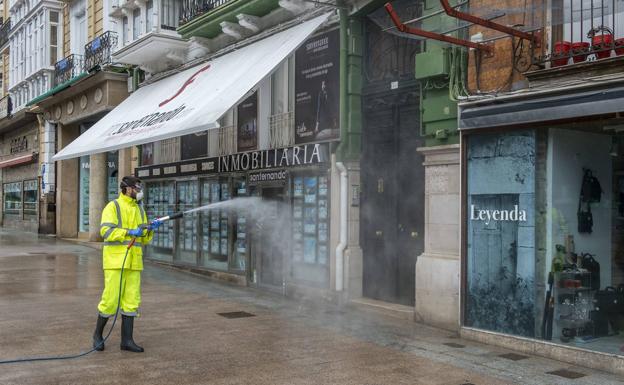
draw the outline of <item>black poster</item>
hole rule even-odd
[[[257,148],[257,119],[258,113],[257,92],[254,93],[238,105],[238,124],[237,147],[239,152],[253,150]]]
[[[335,30],[314,37],[306,41],[295,53],[295,125],[296,129],[295,140],[297,144],[324,140],[339,139],[339,31]]]

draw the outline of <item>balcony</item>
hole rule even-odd
[[[618,56],[624,56],[624,9],[620,0],[554,0],[552,4],[552,51],[544,54],[533,59],[533,64],[541,68],[549,66],[552,68],[570,66],[578,63],[598,61]]]
[[[107,31],[94,39],[85,45],[85,54],[84,61],[86,70],[91,71],[98,67],[102,67],[112,63],[112,54],[116,49],[118,41],[117,33],[111,31]]]
[[[54,71],[53,86],[57,86],[68,81],[81,74],[86,72],[85,67],[84,61],[84,57],[80,55],[73,54],[55,63],[54,67]]]
[[[9,40],[9,35],[11,28],[11,23],[10,19],[4,22],[0,28],[0,48],[4,47],[8,42]]]
[[[181,25],[222,6],[233,1],[234,0],[188,0],[183,2],[180,18],[180,25]]]

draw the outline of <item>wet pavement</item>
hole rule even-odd
[[[0,384],[398,384],[491,385],[507,384],[624,384],[623,380],[613,375],[538,357],[528,357],[515,361],[500,356],[511,351],[460,339],[451,333],[367,311],[345,308],[310,300],[295,300],[259,290],[234,286],[148,263],[143,274],[143,296],[142,315],[135,323],[135,340],[147,350],[142,354],[119,351],[119,323],[116,327],[104,350],[75,360],[0,365]],[[29,356],[64,355],[86,350],[90,345],[102,283],[100,250],[36,235],[25,235],[0,229],[0,360]],[[573,380],[546,373],[564,368],[585,375]],[[218,313],[246,312],[253,316],[229,319]]]

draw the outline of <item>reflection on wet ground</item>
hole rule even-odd
[[[0,384],[199,384],[488,384],[565,384],[568,380],[545,373],[569,366],[555,361],[532,357],[515,362],[497,356],[508,351],[461,340],[450,333],[406,321],[310,300],[293,300],[269,293],[222,283],[174,270],[147,264],[143,277],[143,306],[135,327],[135,339],[147,349],[145,354],[136,354],[119,351],[119,324],[104,350],[76,360],[5,365],[0,367]],[[66,354],[83,351],[89,347],[96,317],[96,307],[102,287],[101,259],[99,250],[34,235],[26,235],[0,230],[0,359],[53,354]],[[574,380],[576,384],[619,384],[617,377],[582,368],[585,377]],[[449,342],[464,346],[452,347]]]

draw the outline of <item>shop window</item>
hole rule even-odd
[[[22,206],[22,182],[14,182],[12,183],[7,183],[3,184],[3,214],[6,216],[18,216],[21,214]]]
[[[248,230],[248,218],[243,211],[236,211],[234,215],[235,231],[233,232],[234,236],[234,243],[233,257],[230,267],[235,270],[246,271],[249,238]],[[233,197],[241,197],[248,196],[249,192],[245,176],[233,179]]]
[[[38,180],[27,180],[23,182],[23,213],[24,217],[37,217],[38,213]]]
[[[146,213],[149,219],[161,217],[176,212],[175,191],[173,182],[149,182],[146,187],[146,202],[145,207]],[[148,247],[149,249],[148,256],[152,258],[171,262],[173,257],[174,233],[174,225],[175,221],[168,221],[163,223],[154,233],[154,238]]]
[[[588,125],[587,130],[569,129],[564,126],[532,132],[517,132],[501,134],[479,134],[467,136],[467,170],[466,299],[466,325],[509,334],[531,337],[612,354],[623,354],[624,338],[620,333],[624,325],[624,202],[624,154],[620,154],[622,140],[614,131]]]
[[[467,221],[467,314],[466,325],[500,332],[531,337],[535,335],[536,317],[535,284],[535,137],[532,131],[509,134],[494,134],[474,135],[469,138],[467,161],[468,172]]]
[[[202,262],[204,266],[223,270],[227,270],[228,266],[229,244],[229,220],[227,211],[216,208],[205,211],[200,214],[201,227],[202,231]],[[216,179],[202,181],[202,193],[201,206],[230,199],[229,183],[227,179]]]
[[[329,252],[329,215],[328,178],[324,176],[294,176],[292,180],[292,189],[291,194],[293,198],[292,213],[292,240],[293,248],[292,253],[294,262],[309,264],[327,265]]]
[[[118,184],[118,151],[107,152],[107,183],[108,201],[118,198],[120,190]]]
[[[90,155],[79,157],[80,164],[79,175],[79,210],[78,214],[79,228],[79,232],[89,232],[89,196],[90,174]]]
[[[197,261],[198,231],[198,223],[196,215],[187,215],[178,221],[177,242],[176,259],[181,262],[195,265]],[[177,211],[184,211],[198,207],[199,203],[198,185],[198,181],[181,181],[176,183],[177,191],[177,200],[178,206]]]

